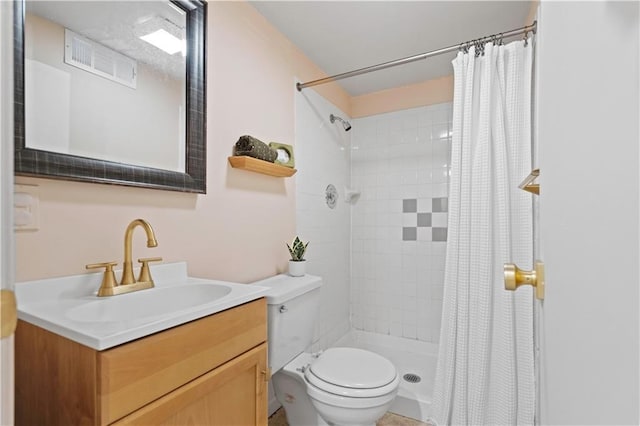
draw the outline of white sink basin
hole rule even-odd
[[[65,315],[69,320],[84,322],[110,322],[138,320],[164,316],[168,314],[195,308],[215,301],[231,293],[231,286],[209,283],[195,284],[178,285],[170,287],[157,287],[150,289],[116,296],[106,297],[77,306],[68,310]]]
[[[103,273],[96,273],[18,283],[15,288],[18,305],[18,317],[22,320],[97,350],[103,350],[118,345],[261,298],[269,291],[266,287],[188,277],[186,262],[156,265],[151,268],[155,284],[154,288],[108,297],[100,297],[96,295]]]

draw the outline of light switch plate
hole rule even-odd
[[[32,185],[16,184],[14,187],[14,229],[17,231],[37,231],[39,228],[39,191],[37,185]]]

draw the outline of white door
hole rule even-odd
[[[546,266],[546,296],[540,310],[540,424],[567,424],[639,424],[639,227],[639,64],[639,2],[550,2],[542,1],[539,13],[538,44],[537,102],[540,179],[540,255]]]
[[[6,316],[8,311],[5,297],[11,296],[9,292],[13,291],[14,268],[13,219],[13,128],[13,78],[12,11],[13,3],[9,1],[0,1],[0,152],[0,288],[3,300],[2,307],[2,329],[6,327],[8,321]],[[13,335],[0,339],[0,425],[13,425],[14,379]]]

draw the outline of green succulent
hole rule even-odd
[[[304,255],[308,246],[309,242],[303,243],[297,235],[291,246],[287,244],[288,249],[291,256],[291,260],[296,261],[304,261]]]

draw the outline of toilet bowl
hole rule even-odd
[[[373,425],[390,407],[397,393],[400,379],[394,365],[384,357],[369,351],[353,348],[331,348],[316,354],[305,352],[311,344],[319,306],[321,279],[313,276],[293,277],[284,274],[254,283],[271,289],[266,295],[267,301],[269,364],[273,373],[272,382],[276,397],[285,410],[289,426],[312,426],[317,425],[356,426]]]
[[[384,357],[369,351],[353,348],[331,348],[320,355],[304,372],[307,383],[307,391],[312,403],[322,418],[328,422],[338,425],[373,425],[388,410],[396,396],[400,380],[394,365]]]
[[[276,396],[285,409],[290,425],[373,425],[388,409],[396,396],[400,379],[393,364],[384,358],[374,353],[360,349],[350,348],[331,348],[320,354],[301,353],[272,377]]]

